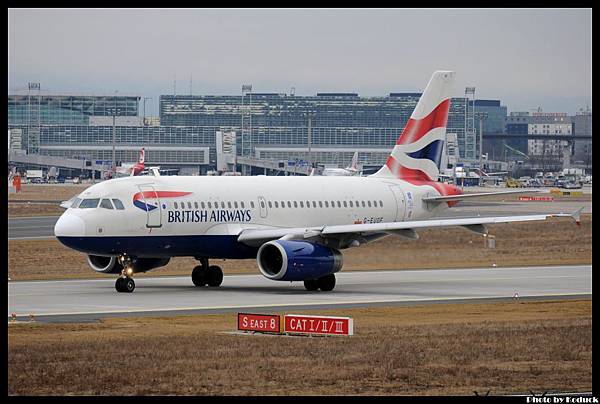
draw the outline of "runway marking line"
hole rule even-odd
[[[205,310],[238,309],[245,308],[282,307],[324,305],[328,305],[332,306],[348,304],[383,303],[409,302],[432,301],[476,300],[477,299],[507,299],[512,298],[509,296],[477,296],[473,297],[446,297],[417,299],[399,300],[388,300],[346,301],[337,302],[327,301],[322,301],[299,303],[280,303],[253,305],[212,306],[164,308],[154,309],[124,310],[77,312],[47,313],[30,313],[39,316],[60,316],[73,315],[96,314],[142,313],[153,312],[182,311]],[[556,297],[565,296],[565,294],[538,294],[533,295],[527,295],[521,297]],[[568,293],[567,296],[578,295],[591,295],[587,292]],[[16,314],[20,316],[25,314]]]
[[[473,271],[499,272],[500,271],[528,269],[538,270],[551,269],[574,268],[572,269],[581,268],[591,269],[592,265],[587,265],[550,266],[528,267],[501,267],[469,268],[443,269],[433,269],[429,268],[425,269],[395,270],[367,271],[353,271],[340,273],[343,277],[363,275],[366,273],[375,274],[398,273],[411,273],[429,271],[436,271],[455,272],[464,270]],[[114,277],[110,279],[73,279],[45,281],[41,280],[31,280],[13,281],[9,284],[34,284],[57,283],[92,282],[103,282],[114,281]],[[189,279],[189,277],[176,275],[174,276],[166,275],[159,277],[137,278],[140,280],[149,281],[168,280]],[[240,274],[236,275],[227,275],[223,279],[232,278],[257,277],[261,274]],[[489,280],[494,278],[485,278]],[[500,279],[508,279],[506,278],[497,278]],[[473,280],[471,278],[466,280]]]

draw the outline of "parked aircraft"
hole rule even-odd
[[[135,176],[140,174],[144,170],[145,154],[145,150],[146,149],[142,148],[139,154],[139,158],[137,163],[126,163],[121,165],[120,167],[116,167],[116,173],[115,177],[128,176]]]
[[[59,219],[54,229],[56,237],[66,246],[87,254],[89,265],[97,272],[119,274],[115,287],[118,292],[132,292],[135,287],[133,275],[166,265],[171,257],[190,256],[200,261],[191,274],[193,285],[218,287],[223,279],[222,269],[209,263],[210,258],[229,259],[256,258],[260,273],[269,279],[280,281],[303,281],[307,290],[332,291],[336,283],[335,273],[342,269],[343,259],[341,250],[372,242],[390,234],[416,240],[418,229],[460,226],[477,233],[487,233],[486,224],[544,220],[551,216],[573,216],[578,222],[580,211],[571,214],[555,214],[435,219],[430,218],[461,200],[493,195],[523,192],[514,190],[496,193],[462,194],[459,188],[436,181],[440,167],[454,73],[450,71],[437,71],[433,75],[385,164],[379,171],[369,177],[283,176],[161,176],[156,169],[151,176],[135,176],[110,180],[92,186],[84,191]]]
[[[358,151],[356,151],[353,156],[351,163],[348,167],[344,168],[325,168],[322,173],[323,176],[353,176],[361,174],[358,168]]]

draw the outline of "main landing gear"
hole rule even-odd
[[[315,291],[319,289],[322,291],[330,291],[334,289],[336,283],[336,279],[334,274],[330,274],[320,278],[311,280],[305,280],[304,283],[306,290],[311,291]]]
[[[211,287],[216,287],[220,286],[223,280],[223,272],[219,266],[209,266],[208,259],[206,258],[199,258],[201,265],[194,267],[191,277],[193,282],[195,286],[202,287],[207,285]]]
[[[123,255],[118,257],[118,261],[123,267],[120,277],[116,280],[115,287],[117,292],[121,292],[130,293],[134,291],[135,287],[135,283],[132,277],[134,272],[134,269],[130,257]]]

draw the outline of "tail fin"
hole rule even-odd
[[[446,128],[450,103],[450,95],[455,75],[454,71],[435,71],[432,76],[415,109],[406,125],[385,165],[372,176],[379,177],[385,177],[426,181],[436,181],[439,174],[442,153],[445,140]]]
[[[138,163],[143,165],[144,164],[145,152],[144,148],[143,147],[140,151]]]
[[[354,154],[350,165],[349,168],[353,170],[357,170],[358,162],[358,152],[357,150]]]

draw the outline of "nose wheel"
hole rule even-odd
[[[115,285],[115,289],[119,292],[121,292],[130,293],[134,291],[135,287],[135,283],[132,277],[119,277],[116,281]]]
[[[135,287],[135,283],[132,276],[135,271],[132,263],[131,258],[126,255],[118,256],[118,261],[123,267],[120,277],[116,280],[115,287],[116,291],[122,293],[130,293],[134,291]]]

